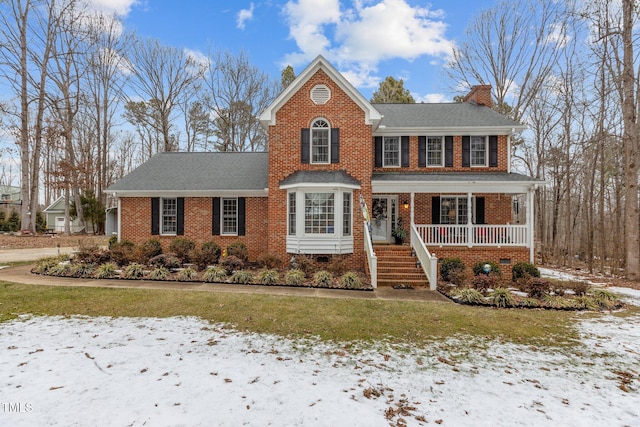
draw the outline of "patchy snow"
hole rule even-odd
[[[640,317],[585,316],[578,324],[584,344],[576,349],[562,351],[528,347],[482,339],[453,338],[418,349],[382,343],[346,348],[313,340],[290,340],[269,335],[241,333],[194,318],[150,318],[26,317],[0,325],[0,390],[0,425],[24,426],[41,425],[65,426],[106,425],[136,426],[147,425],[291,426],[302,425],[326,426],[343,425],[386,426],[404,419],[408,425],[493,426],[535,425],[540,426],[637,425],[640,415],[639,370],[640,362]]]

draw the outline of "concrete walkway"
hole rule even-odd
[[[288,296],[332,298],[344,298],[378,300],[393,300],[445,302],[451,302],[438,292],[427,289],[403,290],[386,287],[379,288],[374,291],[361,291],[273,286],[184,282],[112,279],[104,280],[71,278],[37,275],[30,272],[33,265],[23,265],[0,269],[0,281],[36,285],[59,286],[119,288],[142,289],[170,289],[188,291],[207,291],[243,294],[260,294]]]
[[[58,256],[56,255],[71,253],[78,249],[71,247],[54,247],[50,248],[20,249],[0,249],[0,264],[4,263],[34,261],[46,257]]]

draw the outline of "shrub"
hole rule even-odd
[[[513,296],[509,290],[505,288],[498,288],[493,291],[490,297],[491,302],[497,307],[504,308],[509,307],[513,307],[515,304],[515,300]]]
[[[166,280],[169,276],[170,273],[168,269],[162,266],[160,266],[155,268],[149,273],[148,278],[152,280]]]
[[[111,249],[111,260],[115,263],[120,266],[124,266],[132,262],[134,253],[134,249],[135,245],[131,242],[126,240],[124,240],[113,245]]]
[[[451,276],[450,276],[453,271],[465,271],[465,266],[463,262],[460,258],[445,258],[441,261],[440,268],[440,273],[442,281],[451,281]]]
[[[554,295],[559,296],[564,296],[566,291],[564,286],[560,283],[553,283],[552,286],[553,291]]]
[[[280,279],[278,271],[271,269],[267,270],[265,270],[260,273],[258,277],[258,280],[260,284],[267,285],[274,285],[279,283]]]
[[[253,275],[250,271],[244,270],[240,270],[234,272],[231,278],[231,282],[233,283],[246,284],[251,284],[253,280]]]
[[[486,275],[484,269],[485,263],[491,266],[490,274],[500,277],[502,273],[501,272],[501,268],[499,264],[495,262],[491,261],[486,261],[482,262],[478,262],[474,264],[473,269],[473,273],[475,276],[482,275]]]
[[[515,281],[521,278],[540,278],[540,273],[539,269],[532,264],[527,262],[519,262],[512,266],[512,279]]]
[[[260,254],[257,259],[257,263],[260,267],[270,269],[278,268],[282,267],[283,263],[282,259],[276,255],[270,254]]]
[[[116,276],[117,265],[114,263],[108,262],[110,263],[105,263],[98,266],[93,276],[97,279],[107,279],[112,278]]]
[[[124,277],[130,279],[139,279],[143,277],[145,273],[145,266],[141,264],[137,263],[131,263],[125,268],[124,273]]]
[[[74,277],[78,278],[82,278],[93,277],[95,270],[95,266],[92,264],[80,263],[76,263],[71,266],[70,270],[70,274]]]
[[[589,288],[589,284],[585,282],[572,282],[568,285],[574,292],[576,296],[584,296]]]
[[[471,281],[471,277],[469,273],[465,270],[452,270],[449,274],[449,282],[455,285],[459,288],[463,288],[468,287]]]
[[[182,237],[176,237],[170,242],[169,249],[179,259],[181,263],[186,263],[190,262],[189,253],[195,249],[195,243],[190,239]]]
[[[70,271],[70,264],[67,262],[60,262],[48,269],[47,274],[54,276],[62,276],[60,277],[68,276]]]
[[[226,280],[227,276],[226,270],[222,267],[218,266],[209,266],[202,275],[202,279],[206,282],[223,282]]]
[[[57,265],[62,261],[60,257],[46,257],[48,258],[43,258],[37,261],[37,262],[32,270],[32,272],[39,274],[48,274],[49,270]]]
[[[531,308],[536,308],[540,307],[541,303],[539,299],[533,298],[525,298],[521,300],[521,306]]]
[[[102,249],[97,245],[80,245],[78,252],[74,256],[74,260],[80,263],[98,265],[102,264],[111,260],[111,253]]]
[[[235,256],[228,256],[224,258],[220,263],[225,269],[228,274],[232,274],[234,271],[241,270],[245,265],[243,261]]]
[[[227,246],[227,256],[234,256],[246,263],[249,258],[248,250],[244,242],[238,241],[232,243]]]
[[[333,256],[328,266],[327,265],[327,270],[335,276],[341,276],[347,272],[348,268],[346,259],[342,257],[338,256]]]
[[[571,308],[572,304],[568,299],[558,296],[545,295],[543,298],[543,301],[547,307],[559,309]]]
[[[154,267],[163,267],[169,269],[178,268],[180,265],[180,261],[175,255],[171,253],[161,254],[154,257],[149,260],[149,264]]]
[[[601,307],[606,309],[610,309],[614,307],[619,303],[617,295],[614,293],[605,289],[596,288],[591,291],[596,303]]]
[[[458,295],[458,300],[461,302],[471,304],[483,304],[485,301],[483,295],[475,289],[467,288],[459,290]]]
[[[197,275],[196,271],[189,267],[190,268],[185,268],[179,271],[177,275],[177,279],[180,281],[194,281],[197,276]]]
[[[139,262],[147,264],[150,259],[159,255],[163,253],[161,242],[155,239],[150,239],[141,244],[139,248]]]
[[[303,284],[305,277],[305,272],[299,269],[294,269],[287,271],[287,272],[285,276],[285,284],[290,285],[299,285]]]
[[[497,280],[495,276],[482,274],[473,277],[472,282],[472,287],[480,292],[486,292],[489,288],[493,289],[496,288]]]
[[[573,302],[573,306],[578,309],[582,309],[595,311],[599,309],[600,306],[594,297],[585,295],[577,296],[571,300]]]
[[[315,261],[311,258],[305,255],[296,255],[294,259],[293,265],[295,269],[302,270],[306,276],[310,276],[314,273],[316,269],[316,265]]]
[[[200,270],[204,270],[211,265],[217,264],[219,260],[221,252],[221,249],[217,243],[213,241],[209,241],[202,244],[200,250],[194,250],[191,254],[191,260],[197,265]]]
[[[321,270],[321,271],[316,272],[313,277],[313,281],[316,286],[331,286],[333,283],[333,277],[331,273],[325,270]]]
[[[551,285],[549,281],[545,279],[532,277],[526,281],[526,290],[528,297],[535,298],[541,298],[549,294],[551,289]]]
[[[118,238],[117,234],[112,234],[108,241],[108,248],[111,249],[118,243]]]
[[[348,272],[341,276],[340,282],[343,288],[348,289],[361,289],[363,286],[362,282],[356,273],[352,272]]]

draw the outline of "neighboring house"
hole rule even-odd
[[[7,206],[10,210],[12,206],[21,205],[21,188],[19,187],[3,185],[0,185],[0,205]]]
[[[60,195],[56,200],[43,210],[43,214],[45,215],[46,229],[61,233],[65,231],[65,197]],[[90,221],[86,221],[84,226],[80,225],[77,218],[70,218],[70,229],[71,233],[77,233],[85,231],[90,233],[93,229]]]
[[[507,270],[518,261],[534,261],[533,193],[544,182],[509,171],[511,136],[525,127],[491,109],[491,86],[475,86],[461,103],[423,104],[371,104],[330,64],[320,55],[295,79],[259,117],[269,133],[269,153],[159,153],[106,190],[118,200],[118,238],[140,243],[154,236],[165,242],[178,234],[199,242],[213,239],[223,246],[238,239],[246,242],[252,259],[265,252],[287,260],[294,254],[310,254],[322,262],[336,255],[345,258],[351,267],[369,269],[374,286],[384,274],[408,278],[403,271],[378,271],[377,263],[393,241],[392,232],[402,217],[415,258],[410,263],[418,267],[423,281],[435,286],[437,258],[460,256],[468,266],[477,261],[496,261]],[[365,222],[366,211],[372,215],[370,223]]]

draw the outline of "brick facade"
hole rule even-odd
[[[478,262],[494,261],[500,265],[503,278],[511,278],[511,267],[519,262],[529,262],[529,249],[522,247],[504,247],[500,248],[494,247],[484,247],[480,246],[472,248],[462,247],[435,247],[429,246],[428,250],[437,256],[439,261],[445,258],[451,258],[456,257],[462,259],[468,271]]]

